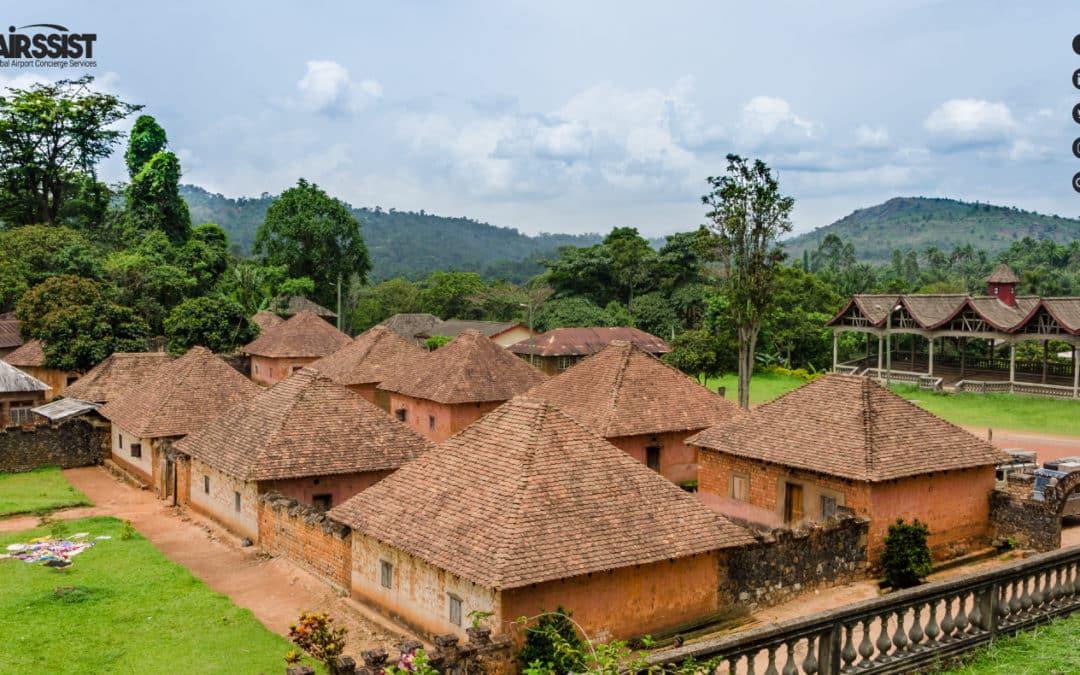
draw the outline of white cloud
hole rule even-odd
[[[998,139],[1015,131],[1016,123],[1008,106],[1005,103],[974,99],[950,99],[931,112],[923,124],[928,131],[935,133],[968,139],[975,139],[979,137],[986,139]]]
[[[887,129],[883,126],[871,127],[867,125],[861,125],[855,130],[856,146],[864,148],[880,148],[886,146],[889,140],[889,134]]]
[[[772,151],[790,151],[805,147],[814,141],[819,131],[814,123],[795,114],[791,106],[785,99],[768,96],[756,96],[744,104],[736,129],[735,139],[739,146],[760,153],[768,154]]]
[[[300,95],[300,106],[308,110],[334,116],[358,112],[373,101],[382,97],[383,91],[381,84],[374,80],[367,79],[357,82],[352,80],[347,69],[336,61],[311,60],[306,62],[306,72],[296,85]]]

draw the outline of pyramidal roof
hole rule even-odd
[[[44,365],[45,355],[43,349],[43,342],[39,339],[34,339],[24,343],[19,347],[2,358],[9,364],[16,366],[31,367],[40,367]]]
[[[987,283],[999,283],[1012,284],[1019,283],[1019,279],[1011,269],[1004,263],[999,263],[990,276],[986,279]]]
[[[705,508],[696,499],[546,402],[520,397],[506,403],[422,457],[330,511],[330,517],[388,545],[425,560],[460,577],[493,588],[514,588],[534,583],[682,557],[754,541],[746,531]]]
[[[250,320],[258,326],[261,332],[279,324],[284,323],[285,319],[274,313],[266,310],[260,310],[250,317]]]
[[[248,354],[275,358],[291,357],[302,358],[319,358],[330,354],[352,341],[350,337],[313,313],[302,311],[284,322],[266,329],[253,341],[241,349]]]
[[[826,375],[759,407],[741,419],[710,428],[688,439],[688,443],[726,453],[853,480],[877,482],[935,472],[991,465],[1007,461],[1008,457],[989,443],[911,403],[869,378],[832,374]]]
[[[178,359],[162,365],[140,383],[99,409],[101,415],[126,432],[145,438],[183,436],[200,428],[225,411],[257,394],[262,389],[204,347],[194,347]]]
[[[0,360],[0,393],[46,391],[52,388],[37,379],[27,374],[5,361]]]
[[[625,341],[615,341],[598,352],[529,391],[529,397],[549,400],[565,412],[606,438],[623,436],[703,429],[744,415],[743,410],[637,346]]]
[[[159,368],[171,360],[171,356],[165,352],[144,352],[142,353],[113,353],[79,378],[76,382],[66,388],[63,393],[65,397],[98,403],[105,403],[118,397],[138,386]]]
[[[357,394],[309,368],[303,368],[288,378],[232,408],[208,424],[177,442],[177,450],[197,458],[230,475],[246,481],[282,479],[396,469],[434,447],[431,442],[405,425],[398,422]]]
[[[425,356],[426,352],[385,326],[377,325],[358,336],[350,343],[335,352],[312,363],[310,367],[340,384],[348,386],[382,382],[393,374],[408,368],[417,361]]]
[[[508,400],[545,381],[546,375],[474,330],[467,330],[451,342],[425,355],[380,384],[378,388],[415,398],[429,400],[444,404],[501,401]]]

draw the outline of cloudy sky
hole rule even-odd
[[[1080,196],[1069,185],[1080,164],[1069,148],[1080,132],[1070,113],[1080,94],[1070,81],[1080,62],[1070,45],[1080,26],[1080,2],[959,2],[528,2],[269,3],[184,1],[154,3],[23,3],[4,12],[9,24],[60,23],[75,32],[97,32],[95,75],[102,86],[140,104],[164,125],[189,182],[229,196],[276,193],[305,177],[355,205],[467,216],[531,233],[598,231],[629,224],[652,236],[690,228],[702,222],[705,177],[723,172],[727,152],[763,158],[778,172],[782,189],[796,198],[796,231],[808,230],[897,195],[940,196],[1002,204],[1074,217],[1080,216]],[[0,71],[0,85],[56,77],[54,70]],[[107,178],[122,177],[116,159],[106,169]]]

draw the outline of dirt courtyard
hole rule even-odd
[[[349,630],[347,653],[357,655],[363,650],[384,646],[394,654],[394,648],[407,634],[400,628],[351,600],[338,595],[325,583],[284,558],[271,558],[254,547],[242,547],[238,538],[207,519],[168,505],[150,491],[132,487],[101,466],[63,470],[64,476],[93,502],[94,506],[69,509],[55,513],[54,517],[68,520],[92,516],[110,516],[128,520],[169,559],[186,567],[213,590],[228,595],[236,605],[249,609],[270,630],[285,636],[301,611],[326,611]],[[0,531],[18,531],[38,526],[36,516],[0,520]]]

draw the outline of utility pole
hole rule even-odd
[[[337,278],[337,327],[339,331],[342,329],[342,310],[341,287],[341,275],[339,274]]]
[[[534,341],[533,318],[533,305],[531,301],[527,305],[519,302],[519,306],[528,309],[528,326],[530,335],[529,340],[529,364],[535,366],[534,357]]]

